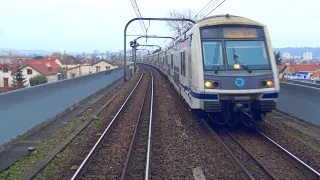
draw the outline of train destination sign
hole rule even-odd
[[[264,36],[263,29],[258,27],[206,27],[200,30],[202,39],[222,39],[226,38],[235,39],[242,39],[247,38],[245,39],[259,38],[263,38]]]
[[[223,29],[224,37],[227,38],[258,38],[257,29],[249,28],[225,28]]]

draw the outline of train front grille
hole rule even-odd
[[[221,102],[217,101],[204,101],[204,108],[206,112],[221,112]]]

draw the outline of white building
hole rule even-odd
[[[12,81],[13,81],[12,72],[8,64],[0,64],[0,89],[5,89],[11,87]]]
[[[282,57],[286,59],[291,59],[291,53],[287,52],[286,52],[282,54]]]
[[[313,55],[312,52],[307,52],[309,51],[303,53],[303,60],[312,60],[313,59]]]

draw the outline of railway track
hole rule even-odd
[[[231,133],[227,129],[219,127],[212,128],[204,121],[206,127],[210,130],[212,134],[218,141],[229,155],[238,165],[247,176],[250,179],[281,179],[285,178],[294,179],[320,179],[320,173],[315,170],[304,162],[281,146],[264,134],[257,130],[253,130],[253,132],[243,132],[235,131]]]
[[[148,87],[146,90],[144,97],[144,101],[142,104],[140,109],[138,121],[132,138],[131,143],[124,168],[122,172],[121,178],[122,180],[127,179],[148,179],[150,175],[150,162],[151,144],[152,122],[153,98],[153,74],[149,68],[151,80],[148,83]]]
[[[142,176],[134,172],[139,171],[140,166],[132,166],[133,164],[131,160],[135,157],[139,157],[143,160],[143,156],[139,151],[146,143],[140,143],[140,139],[143,140],[148,139],[146,154],[148,158],[150,153],[150,143],[151,129],[149,128],[150,124],[146,123],[146,119],[152,119],[152,112],[148,112],[148,108],[152,111],[152,83],[153,85],[151,71],[147,72],[144,72],[135,86],[127,98],[93,147],[81,164],[71,179],[118,179],[121,177],[133,176],[135,175]],[[142,175],[144,176],[148,174],[148,164],[147,164],[143,166],[146,171]],[[145,136],[145,132],[147,132],[147,139]],[[141,162],[139,161],[134,161],[134,163]],[[145,67],[142,71],[146,71]],[[141,103],[138,106],[137,103]],[[124,169],[123,164],[125,164]]]

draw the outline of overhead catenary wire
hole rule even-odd
[[[212,10],[213,8],[214,10],[215,5],[221,0],[217,0],[213,2],[213,4],[212,2],[210,6],[205,9],[205,11],[200,14],[200,17],[204,18],[206,14]]]
[[[195,19],[207,6],[214,0],[212,0],[207,4],[195,15],[193,19]]]
[[[140,18],[142,17],[137,3],[136,0],[130,0],[133,8],[135,12],[137,17]],[[141,20],[139,20],[140,25],[144,34],[148,33],[146,32],[147,30],[145,25],[143,21]]]
[[[219,0],[212,0],[207,4],[205,4],[207,5],[203,7],[200,12],[198,12],[196,16],[193,18],[198,18],[198,19],[202,17],[204,13],[205,15],[209,10],[210,12],[210,7],[211,9],[213,5],[214,6]]]
[[[203,17],[205,18],[210,14],[221,5],[227,0],[223,0],[220,4],[213,9],[205,16]]]

